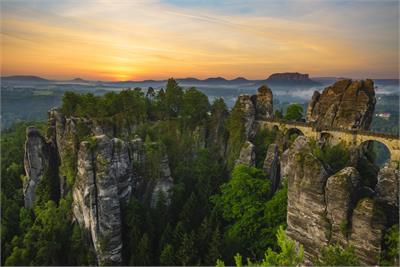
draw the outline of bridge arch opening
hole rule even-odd
[[[389,148],[383,143],[378,141],[372,140],[368,140],[363,142],[359,145],[359,148],[369,160],[379,167],[381,168],[383,166],[387,163],[390,163],[391,158],[391,154]]]
[[[285,149],[289,148],[291,146],[298,136],[304,136],[304,133],[300,130],[297,128],[290,128],[286,131],[285,136]]]
[[[368,140],[363,142],[358,146],[359,155],[357,162],[357,168],[365,184],[370,187],[374,188],[377,182],[377,178],[379,171],[385,164],[389,164],[391,159],[391,154],[389,148],[385,144],[378,141],[372,140]]]

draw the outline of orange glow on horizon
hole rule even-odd
[[[374,23],[372,15],[378,16],[374,9],[352,13],[339,6],[336,13],[329,9],[317,11],[298,17],[252,15],[220,12],[200,7],[184,8],[155,1],[122,1],[97,3],[91,1],[79,3],[67,1],[59,7],[35,6],[29,2],[3,1],[1,15],[1,75],[35,75],[53,79],[69,79],[78,77],[93,80],[134,80],[194,77],[203,78],[220,76],[231,79],[241,76],[250,79],[262,79],[276,72],[296,72],[308,73],[312,76],[343,76],[357,78],[393,78],[398,76],[398,23],[391,27]],[[349,25],[341,25],[350,13]],[[399,12],[386,8],[393,13],[382,16],[395,15]],[[372,18],[371,25],[360,23]],[[325,3],[312,3],[321,5]]]

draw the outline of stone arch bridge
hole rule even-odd
[[[400,160],[400,140],[398,135],[395,135],[362,130],[350,130],[335,128],[317,128],[314,124],[306,122],[292,122],[274,119],[270,119],[268,120],[261,120],[257,121],[258,126],[261,128],[273,129],[274,128],[278,129],[286,134],[291,130],[295,130],[300,131],[305,136],[319,140],[322,138],[329,138],[332,142],[337,143],[342,142],[347,145],[352,147],[356,147],[367,141],[376,141],[385,145],[388,149],[390,153],[390,162],[397,164]]]

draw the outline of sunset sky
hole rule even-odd
[[[68,79],[78,77],[97,80],[126,80],[159,79],[171,77],[196,77],[200,78],[220,76],[231,78],[242,76],[251,79],[262,79],[275,72],[297,71],[315,76],[343,76],[355,78],[397,78],[399,59],[399,1],[309,1],[192,1],[175,0],[161,1],[146,0],[134,1],[80,1],[76,0],[62,1],[51,0],[45,1],[1,1],[1,75],[35,75],[55,79]]]

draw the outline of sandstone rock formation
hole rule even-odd
[[[129,155],[128,144],[116,138],[111,139],[104,135],[94,136],[92,142],[85,141],[81,143],[78,155],[78,173],[73,189],[73,211],[75,217],[84,228],[90,231],[99,264],[106,265],[122,263],[121,218],[121,211],[120,204],[128,200],[132,191],[132,186],[134,177]]]
[[[358,191],[360,188],[360,177],[358,171],[352,167],[347,167],[328,178],[325,188],[325,195],[327,219],[329,220],[330,226],[330,235],[329,239],[331,243],[338,243],[344,246],[346,245],[347,237],[350,229],[351,217],[351,212],[356,203],[358,196]]]
[[[254,100],[256,107],[256,119],[259,120],[263,120],[267,119],[272,118],[273,114],[273,97],[271,89],[265,85],[262,85],[262,86],[258,88],[257,93]]]
[[[288,72],[286,73],[275,73],[270,75],[266,80],[265,80],[261,82],[265,83],[269,85],[280,86],[314,86],[320,84],[310,79],[308,74],[303,74],[296,72]]]
[[[363,178],[354,167],[347,167],[332,175],[328,171],[320,160],[315,157],[311,143],[307,137],[299,136],[290,148],[283,153],[281,163],[281,169],[282,177],[288,179],[287,236],[304,245],[305,257],[306,261],[310,261],[319,255],[321,249],[330,244],[338,244],[344,247],[350,245],[354,247],[355,253],[362,264],[372,265],[377,264],[381,252],[384,232],[387,227],[393,225],[395,221],[390,222],[387,218],[394,218],[392,213],[398,213],[397,191],[398,185],[398,172],[387,167],[381,170],[378,182],[375,191],[368,192],[362,182]]]
[[[255,132],[255,119],[256,109],[253,101],[252,100],[250,95],[240,95],[237,100],[236,105],[241,111],[243,116],[245,132],[244,132],[246,139],[248,139],[253,136],[254,136]]]
[[[273,117],[273,97],[272,92],[269,87],[263,85],[257,89],[257,94],[253,95],[240,95],[237,100],[236,105],[241,111],[243,115],[244,124],[245,130],[245,135],[247,139],[248,139],[254,136],[256,131],[255,121],[268,119]]]
[[[307,110],[307,121],[315,123],[317,127],[322,128],[330,127],[346,129],[368,129],[372,119],[372,115],[376,101],[374,89],[374,84],[372,80],[358,81],[353,81],[349,79],[345,79],[339,81],[323,90],[322,94],[316,91],[313,95]]]
[[[279,149],[277,144],[270,144],[268,147],[267,154],[266,152],[266,157],[263,164],[263,169],[267,175],[267,177],[271,182],[270,190],[270,194],[273,195],[278,188],[280,183],[280,169],[279,156],[278,151]]]
[[[399,170],[395,168],[386,165],[382,168],[381,168],[378,174],[378,182],[375,189],[376,195],[376,199],[382,206],[387,214],[388,214],[389,224],[393,224],[398,223],[399,219]]]
[[[283,153],[281,163],[282,168],[281,172],[283,177],[288,180],[288,196],[287,219],[287,235],[291,238],[304,245],[305,258],[309,260],[319,252],[321,248],[327,245],[329,240],[329,222],[326,218],[325,185],[328,174],[321,162],[312,154],[312,150],[307,137],[299,136],[290,148]]]
[[[356,254],[362,264],[369,265],[376,265],[378,262],[381,250],[382,243],[385,226],[385,222],[386,216],[375,200],[371,198],[362,198],[357,204],[357,205],[353,211],[351,233],[349,241],[349,244],[353,246]]]
[[[27,178],[27,179],[24,185],[24,195],[25,207],[28,208],[32,207],[35,199],[35,190],[38,184],[49,167],[49,152],[48,145],[44,137],[40,134],[39,130],[33,127],[29,127],[26,132],[27,138],[25,145],[24,166]]]
[[[246,141],[241,148],[239,157],[236,161],[235,164],[242,164],[253,167],[255,166],[255,147],[251,142],[247,141]]]
[[[160,163],[160,178],[156,183],[152,191],[151,198],[151,207],[155,207],[160,196],[160,194],[163,194],[163,196],[166,202],[165,205],[170,205],[172,192],[171,191],[171,190],[173,186],[173,180],[171,176],[171,172],[170,170],[168,156],[164,155]]]

